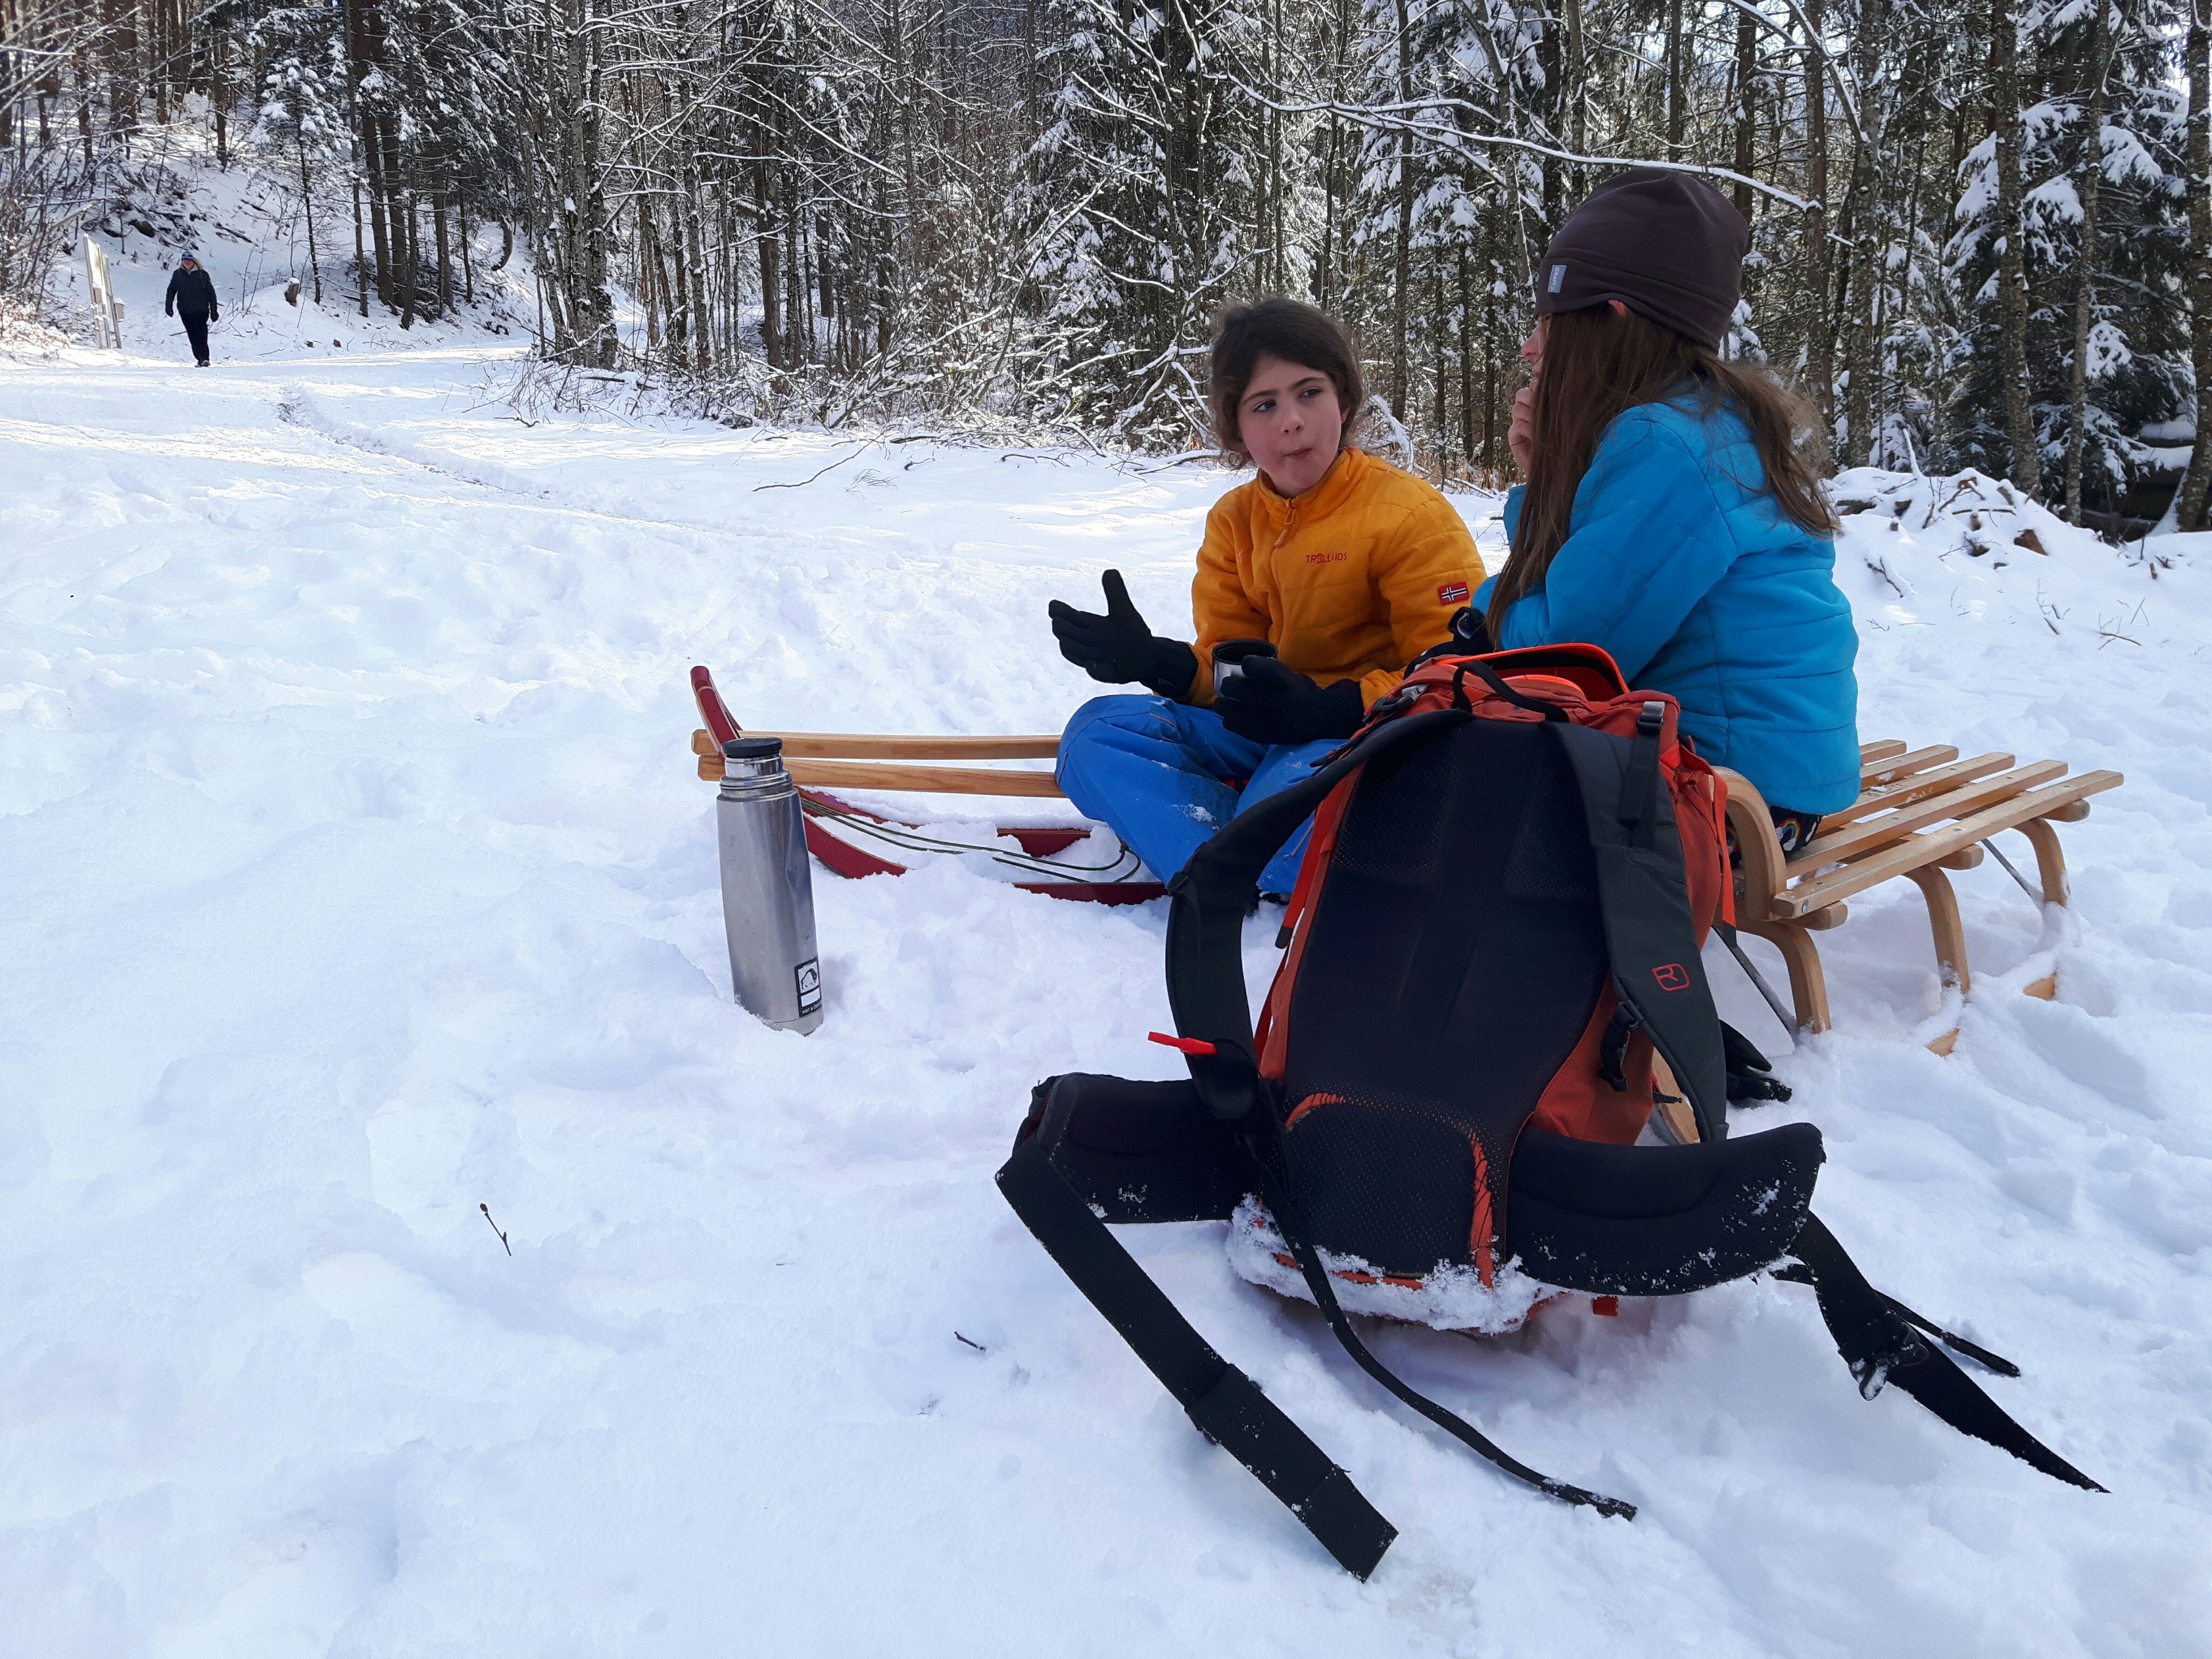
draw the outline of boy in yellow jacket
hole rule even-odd
[[[1367,707],[1395,685],[1413,656],[1449,636],[1449,622],[1485,575],[1464,520],[1432,486],[1343,443],[1344,425],[1365,401],[1358,365],[1342,331],[1316,308],[1279,297],[1225,312],[1212,346],[1211,403],[1223,447],[1255,463],[1261,476],[1223,496],[1209,514],[1193,587],[1196,644],[1155,637],[1133,607],[1118,571],[1105,572],[1106,613],[1086,613],[1054,600],[1048,610],[1063,654],[1099,682],[1143,684],[1157,696],[1108,696],[1087,702],[1069,721],[1060,744],[1057,779],[1079,809],[1109,823],[1164,880],[1235,813],[1296,781],[1360,724]],[[1305,846],[1303,828],[1262,872],[1262,891],[1288,893]]]

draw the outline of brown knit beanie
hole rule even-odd
[[[1717,351],[1730,326],[1741,289],[1741,264],[1750,240],[1747,223],[1731,202],[1693,174],[1638,167],[1603,182],[1571,213],[1552,240],[1538,272],[1536,309],[1540,316],[1620,301],[1637,314],[1680,333],[1708,350]]]

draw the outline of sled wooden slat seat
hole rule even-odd
[[[1776,840],[1767,805],[1747,779],[1724,769],[1729,822],[1742,857],[1737,876],[1737,926],[1780,948],[1788,967],[1797,1023],[1805,1031],[1826,1030],[1831,1023],[1824,977],[1814,936],[1844,922],[1848,897],[1895,877],[1913,880],[1928,905],[1937,963],[1946,982],[1967,991],[1972,983],[1956,900],[1946,872],[1975,867],[1984,857],[1984,844],[2000,830],[2020,830],[2035,849],[2042,899],[2063,906],[2069,899],[2063,852],[2053,824],[2086,817],[2090,796],[2121,785],[2123,775],[2105,769],[2069,776],[2063,762],[2043,761],[2020,766],[2010,754],[1991,753],[1962,759],[1957,748],[1942,744],[1914,750],[1893,738],[1862,745],[1863,793],[1850,805],[1822,819],[1814,838],[1786,860]],[[1929,1046],[1947,1053],[1953,1032]],[[2049,995],[2048,981],[2039,981],[2030,994]]]
[[[785,757],[814,759],[944,761],[963,760],[1054,759],[1060,742],[1057,734],[1000,737],[836,734],[761,732],[750,735],[778,738],[783,742]]]
[[[1058,799],[1065,798],[1049,771],[941,766],[932,763],[960,760],[1050,759],[1057,755],[1059,738],[1054,735],[994,737],[935,737],[763,732],[748,734],[782,739],[787,769],[800,787]],[[702,779],[719,781],[726,773],[723,757],[708,731],[694,731],[692,745]]]

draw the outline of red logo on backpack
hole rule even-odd
[[[1654,968],[1652,971],[1655,978],[1662,989],[1669,992],[1677,992],[1690,988],[1691,979],[1686,967],[1680,963],[1667,963]]]

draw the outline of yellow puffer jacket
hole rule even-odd
[[[1357,678],[1367,705],[1395,687],[1413,656],[1449,636],[1449,621],[1485,578],[1484,568],[1462,518],[1430,484],[1355,449],[1346,449],[1320,483],[1295,501],[1284,498],[1260,477],[1223,496],[1210,513],[1193,588],[1198,669],[1190,701],[1202,707],[1212,704],[1212,648],[1227,639],[1266,638],[1289,667],[1323,684]]]

